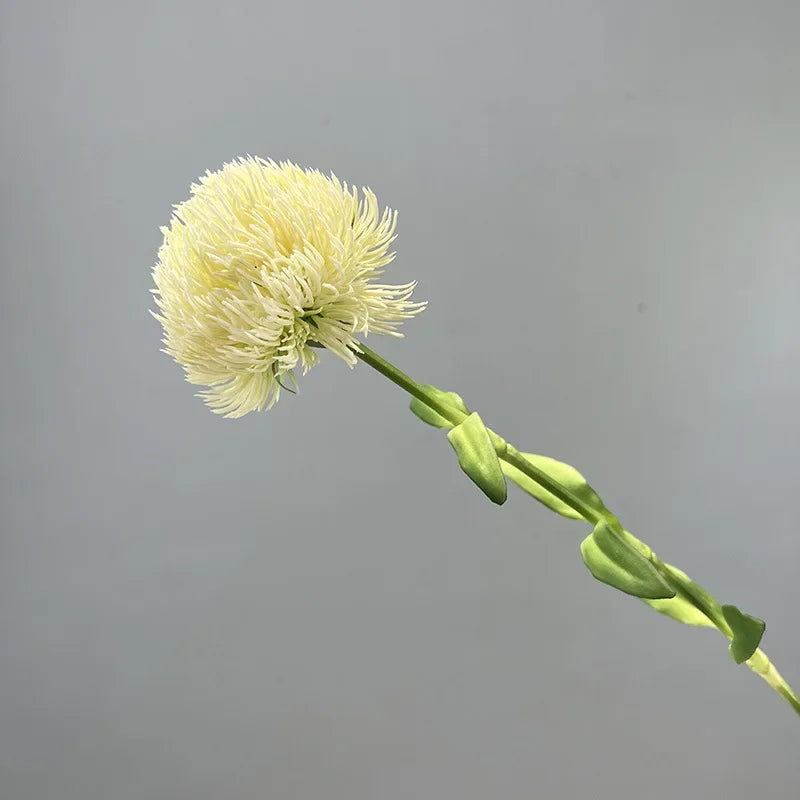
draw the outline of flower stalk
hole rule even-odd
[[[737,633],[729,623],[725,610],[733,607],[720,605],[713,597],[678,570],[665,564],[643,543],[621,528],[617,519],[603,506],[588,503],[566,485],[533,463],[522,453],[491,430],[487,429],[498,459],[513,467],[550,495],[575,512],[573,518],[578,517],[595,526],[608,522],[632,542],[635,549],[645,555],[672,592],[672,597],[660,598],[641,598],[663,613],[688,624],[701,624],[717,628],[732,644],[737,638]],[[429,386],[422,385],[359,341],[353,350],[357,357],[401,388],[444,420],[452,427],[460,426],[470,414],[442,400],[442,392]],[[751,654],[743,661],[789,704],[796,713],[800,716],[800,699],[759,647],[757,640]],[[705,618],[704,622],[691,621],[681,617],[679,611],[665,611],[654,604],[667,601],[684,603],[692,607]],[[762,622],[758,639],[764,627]]]

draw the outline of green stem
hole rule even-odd
[[[565,487],[530,463],[518,450],[490,430],[498,457],[519,470],[578,513],[590,524],[596,525],[603,517],[600,513],[586,504]],[[454,425],[460,424],[468,416],[461,411],[442,402],[424,387],[359,341],[353,352],[364,362]],[[751,658],[746,662],[749,668],[763,679],[800,715],[800,699],[761,650],[757,649]],[[729,640],[732,634],[726,622],[702,596],[685,596],[706,614]],[[663,564],[652,553],[652,560],[679,594],[686,594],[683,588],[675,582]],[[608,520],[614,527],[621,527],[615,517],[609,513]]]
[[[464,413],[441,402],[421,385],[362,343],[359,343],[359,351],[354,350],[356,355],[383,375],[435,411],[441,416],[456,425],[462,422],[466,417]],[[563,502],[575,510],[589,522],[595,524],[600,521],[601,515],[586,504],[566,488],[529,462],[520,452],[497,436],[495,441],[498,445],[497,450],[498,457],[520,470]]]
[[[780,674],[761,649],[757,649],[753,655],[746,663],[750,669],[764,679],[794,710],[800,716],[800,699],[790,686]]]
[[[352,349],[359,358],[400,387],[435,411],[441,416],[456,425],[460,424],[466,416],[460,411],[440,402],[421,385],[359,341],[358,350]]]

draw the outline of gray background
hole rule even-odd
[[[228,422],[209,413],[160,348],[160,327],[146,314],[160,227],[199,174],[245,152],[293,160],[371,187],[400,214],[399,257],[386,276],[394,283],[416,278],[430,309],[405,326],[407,339],[371,338],[370,343],[420,380],[456,390],[519,447],[567,459],[586,474],[627,526],[717,594],[768,620],[765,647],[789,680],[800,685],[797,483],[800,262],[800,8],[796,2],[298,2],[6,2],[2,12],[2,534],[0,541],[0,794],[4,800],[304,798],[793,798],[800,788],[799,719],[758,679],[732,663],[718,635],[678,625],[590,579],[578,552],[583,527],[551,515],[514,488],[504,508],[494,507],[461,475],[444,435],[415,421],[401,392],[363,365],[352,371],[330,354],[271,412]]]

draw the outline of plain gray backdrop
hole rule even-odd
[[[734,665],[717,633],[680,626],[590,578],[577,547],[588,529],[549,513],[513,486],[504,507],[493,506],[464,477],[443,434],[416,421],[402,392],[362,364],[352,370],[329,353],[274,410],[233,421],[211,415],[160,348],[160,326],[147,314],[161,227],[199,174],[246,153],[298,162],[373,188],[401,216],[389,283],[417,279],[428,310],[404,326],[406,338],[370,337],[368,343],[420,380],[458,391],[489,424],[521,448],[564,459],[583,471],[626,525],[717,595],[768,620],[764,647],[793,685],[800,685],[800,536],[797,525],[800,380],[800,6],[795,2],[444,1],[227,2],[5,2],[2,11],[2,499],[0,547],[0,796],[5,800],[126,800],[500,798],[795,798],[800,790],[800,720],[758,677]]]

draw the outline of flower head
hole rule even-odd
[[[417,282],[396,286],[370,283],[395,256],[387,250],[395,237],[396,211],[380,210],[375,195],[368,189],[358,190],[330,176],[289,163],[247,157],[224,165],[220,171],[206,173],[191,189],[192,197],[176,206],[170,226],[161,229],[164,236],[154,271],[156,316],[163,326],[165,351],[184,367],[187,381],[209,387],[200,394],[215,412],[234,418],[273,405],[280,395],[281,377],[287,375],[296,386],[294,370],[299,364],[304,375],[318,360],[312,346],[324,347],[354,366],[358,347],[354,333],[402,335],[394,329],[403,320],[421,311],[426,304],[408,300]]]

